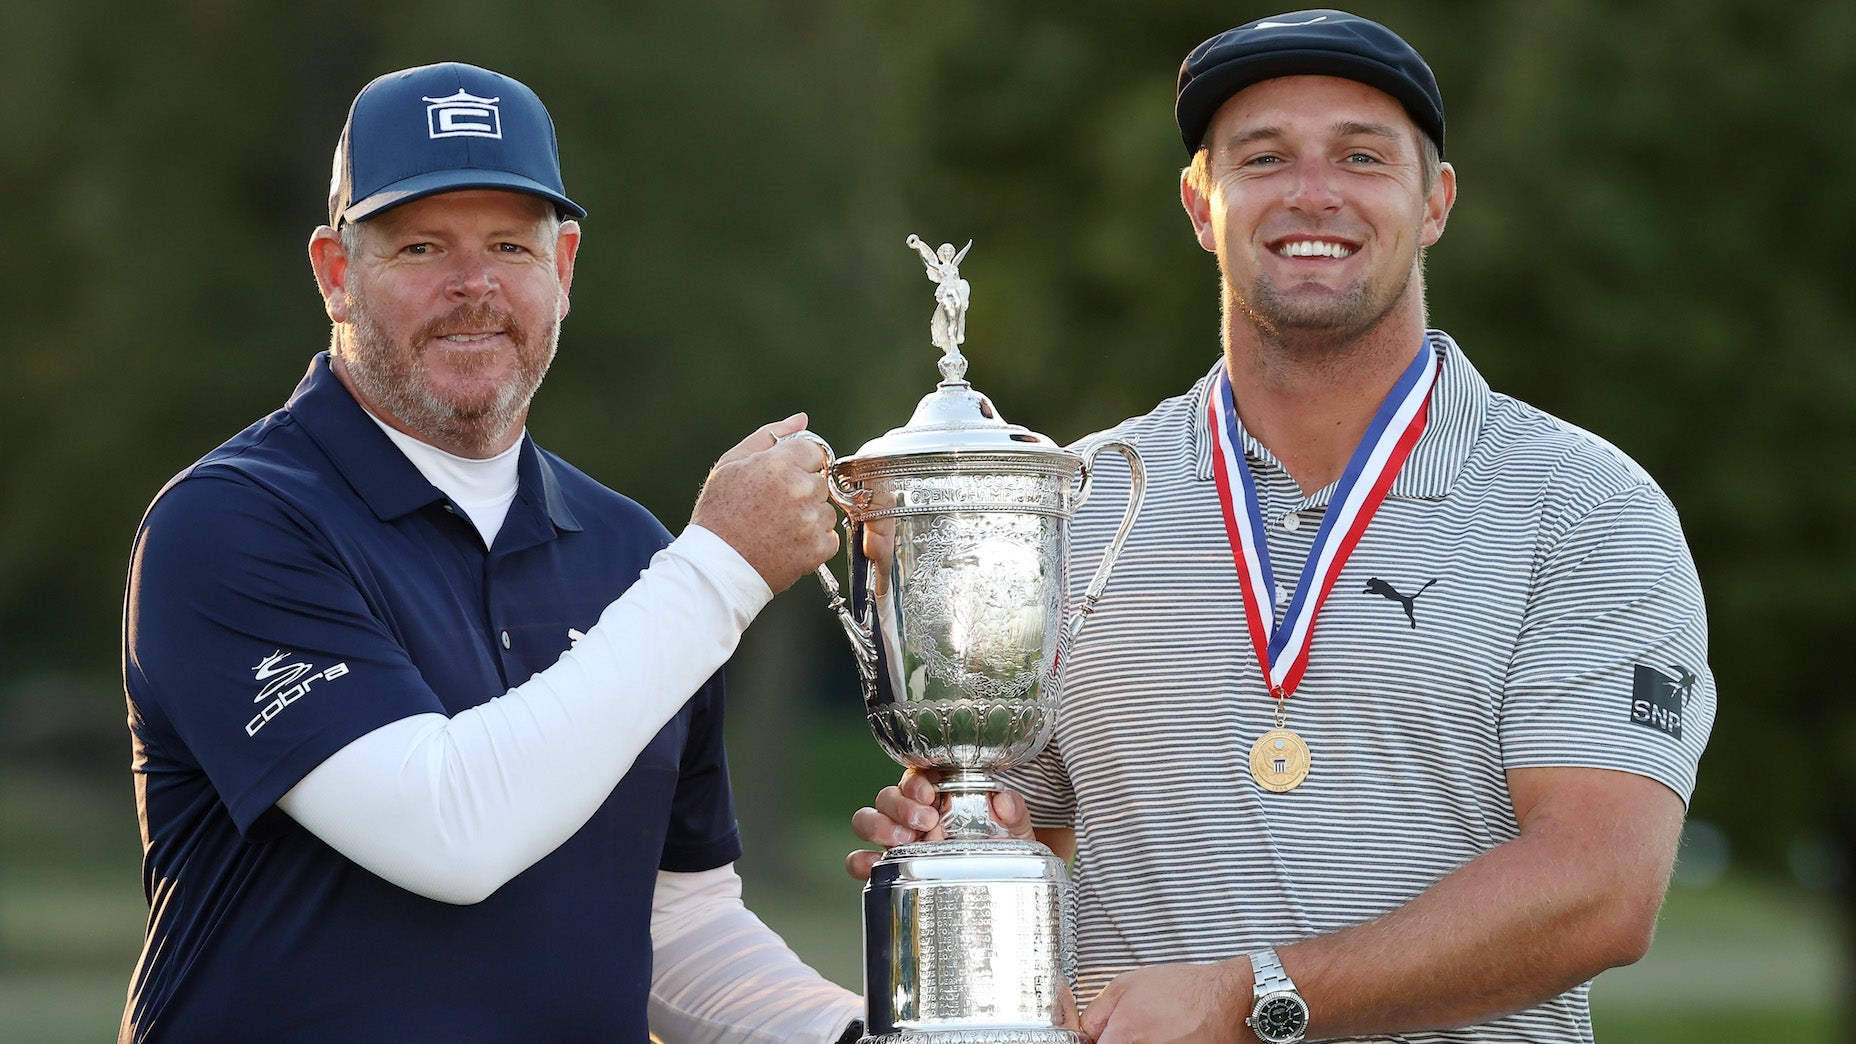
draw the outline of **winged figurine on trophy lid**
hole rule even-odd
[[[970,284],[959,275],[959,265],[972,245],[971,239],[957,253],[951,243],[942,243],[938,249],[932,249],[919,236],[911,234],[905,242],[922,256],[929,278],[937,284],[935,294],[937,306],[931,320],[931,341],[945,353],[938,366],[945,380],[952,382],[963,380],[967,364],[958,347],[965,341],[965,318],[970,299]]]

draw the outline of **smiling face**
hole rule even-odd
[[[519,437],[530,401],[554,356],[560,321],[565,316],[579,232],[576,222],[556,222],[550,204],[530,195],[494,190],[466,190],[440,194],[398,206],[361,223],[345,249],[340,235],[325,226],[311,240],[311,257],[334,328],[332,347],[334,372],[367,409],[390,425],[460,457],[489,457],[509,447]]]
[[[1369,335],[1385,331],[1415,344],[1424,324],[1420,251],[1440,237],[1455,193],[1454,172],[1445,164],[1428,179],[1418,130],[1395,99],[1362,83],[1326,76],[1293,76],[1262,81],[1232,96],[1217,112],[1206,135],[1207,151],[1182,178],[1182,197],[1203,247],[1217,255],[1224,278],[1227,341],[1252,332],[1258,340],[1330,355],[1343,352]]]

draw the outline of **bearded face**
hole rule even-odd
[[[1186,185],[1188,204],[1203,246],[1217,254],[1224,277],[1227,331],[1248,325],[1261,340],[1315,354],[1344,354],[1395,313],[1422,315],[1421,250],[1438,239],[1453,196],[1454,180],[1430,178],[1420,132],[1393,97],[1351,80],[1321,76],[1291,76],[1264,80],[1237,93],[1213,116],[1201,178]]]
[[[462,305],[409,331],[397,330],[363,297],[350,294],[350,317],[341,348],[348,372],[363,400],[380,408],[404,430],[426,442],[468,457],[488,457],[504,449],[521,432],[529,405],[556,354],[559,320],[547,319],[539,330],[531,330],[512,314],[485,302]],[[501,337],[507,346],[489,346],[485,342]]]
[[[345,268],[330,315],[337,319],[332,343],[338,374],[367,408],[387,423],[437,447],[462,456],[487,457],[508,448],[520,435],[530,402],[554,357],[578,235],[577,226],[559,224],[543,201],[513,192],[469,190],[441,194],[394,208],[351,230],[344,242]]]

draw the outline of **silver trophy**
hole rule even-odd
[[[1074,948],[1069,878],[1061,861],[1044,845],[1011,838],[991,817],[989,793],[1001,787],[988,773],[1024,763],[1041,751],[1054,727],[1060,669],[1070,644],[1095,606],[1145,496],[1144,468],[1132,444],[1118,439],[1098,439],[1073,452],[1004,419],[964,378],[967,362],[961,353],[969,288],[957,269],[966,252],[944,243],[937,251],[910,235],[937,287],[931,338],[942,351],[939,387],[921,400],[910,422],[840,459],[818,438],[828,456],[831,498],[846,515],[850,600],[825,566],[818,573],[855,652],[869,723],[881,746],[901,765],[940,770],[941,813],[947,839],[898,845],[877,862],[864,893],[866,1044],[1082,1044],[1071,997]],[[1109,448],[1125,457],[1133,477],[1126,513],[1079,604],[1066,612],[1068,525],[1089,492],[1095,460]]]

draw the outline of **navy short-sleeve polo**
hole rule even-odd
[[[338,854],[275,808],[275,802],[326,757],[377,726],[420,712],[455,713],[492,699],[551,665],[641,573],[670,535],[646,510],[523,439],[517,496],[492,547],[389,441],[331,373],[323,353],[288,403],[181,474],[156,497],[135,540],[125,611],[125,677],[151,918],[124,1021],[124,1040],[508,1041],[643,1040],[651,955],[648,920],[656,871],[712,869],[740,855],[721,737],[721,675],[711,679],[658,734],[592,819],[570,839],[480,904],[454,907],[391,886]]]

